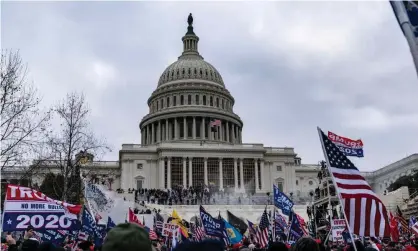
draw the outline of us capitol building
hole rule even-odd
[[[119,161],[93,161],[84,165],[83,168],[90,169],[94,168],[97,175],[108,175],[110,169],[114,175],[113,189],[121,188],[125,190],[131,189],[148,188],[169,189],[179,184],[185,187],[204,184],[216,186],[220,189],[256,194],[271,192],[273,183],[287,194],[291,194],[294,199],[309,200],[309,193],[319,186],[317,176],[319,169],[319,164],[307,165],[303,164],[294,149],[290,147],[267,147],[262,144],[247,144],[242,142],[244,123],[234,109],[235,99],[228,90],[218,70],[204,59],[198,50],[199,40],[193,29],[193,20],[190,15],[186,34],[182,38],[183,50],[177,61],[168,66],[160,76],[157,87],[148,100],[149,113],[138,123],[141,133],[141,144],[123,144],[119,154]],[[410,173],[414,168],[418,168],[418,153],[376,171],[364,174],[378,194],[382,193],[396,178]],[[11,168],[2,171],[2,182],[11,182],[19,177],[19,168]],[[43,175],[38,175],[31,181],[41,184]]]

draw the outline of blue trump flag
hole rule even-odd
[[[303,236],[304,236],[304,233],[301,226],[299,221],[298,218],[295,213],[291,212],[290,218],[289,218],[291,222],[290,225],[291,223],[289,230],[289,240],[294,241],[296,241]]]
[[[283,193],[280,191],[276,185],[273,185],[274,199],[274,205],[280,209],[282,210],[283,214],[287,215],[289,216],[293,207],[294,203]]]
[[[107,232],[107,225],[101,224],[96,225],[96,227],[97,230],[94,236],[94,243],[96,247],[102,246],[103,242]]]
[[[225,224],[225,228],[228,235],[229,240],[232,245],[238,243],[242,240],[243,237],[241,233],[234,227],[228,222],[224,219],[223,220]]]
[[[93,237],[96,233],[97,232],[97,228],[95,220],[86,207],[83,207],[82,222],[82,231],[89,235]]]
[[[200,207],[200,217],[203,224],[203,226],[207,235],[221,238],[223,239],[224,238],[225,224],[223,220],[218,219],[214,218],[201,206]]]

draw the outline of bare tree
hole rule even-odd
[[[39,108],[41,100],[38,95],[36,88],[27,81],[27,67],[23,63],[18,51],[14,51],[2,50],[0,72],[1,75],[0,110],[1,121],[0,126],[0,141],[1,149],[0,154],[1,168],[2,172],[6,167],[23,166],[28,166],[30,161],[39,147],[46,132],[50,115],[49,111],[42,113]]]
[[[90,110],[86,102],[83,94],[71,93],[54,108],[54,112],[57,114],[57,118],[60,122],[59,130],[49,138],[49,147],[53,161],[49,161],[48,167],[63,177],[62,193],[62,201],[76,202],[80,201],[81,191],[80,168],[84,164],[85,157],[92,158],[95,156],[100,156],[110,150],[105,141],[96,137],[90,127],[89,122],[89,114]]]

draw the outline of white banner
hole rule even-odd
[[[331,219],[332,237],[333,242],[341,242],[345,241],[343,239],[342,233],[345,229],[346,228],[346,224],[344,219],[333,219],[332,221]]]
[[[175,230],[179,227],[176,225],[168,223],[164,223],[163,228],[162,235],[165,236],[171,236],[174,230]],[[174,232],[177,233],[177,231]]]

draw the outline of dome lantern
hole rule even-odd
[[[198,49],[198,45],[199,37],[194,33],[193,26],[193,18],[192,13],[190,13],[187,22],[188,22],[187,33],[182,37],[183,45],[183,52],[179,59],[190,58],[196,58],[203,59],[203,57],[199,55]]]

